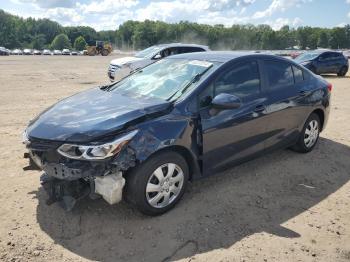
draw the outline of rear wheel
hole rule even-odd
[[[168,151],[155,155],[137,167],[128,174],[126,178],[126,184],[125,191],[126,200],[135,204],[141,212],[147,215],[159,215],[166,212],[174,207],[176,203],[180,200],[185,191],[189,176],[189,173],[187,163],[183,157],[175,152]]]
[[[337,74],[339,76],[345,76],[347,74],[348,68],[345,66],[343,66]]]
[[[318,140],[320,131],[321,129],[320,120],[318,115],[314,113],[313,112],[307,120],[304,126],[299,138],[297,142],[292,148],[294,150],[298,152],[305,153],[312,151],[316,144]]]

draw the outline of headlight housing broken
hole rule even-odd
[[[65,144],[61,145],[57,150],[59,154],[63,156],[71,159],[84,160],[102,160],[110,157],[115,155],[119,153],[123,147],[125,145],[137,134],[138,130],[134,130],[119,137],[114,141],[99,145],[87,145]]]

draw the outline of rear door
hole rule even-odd
[[[265,148],[282,147],[291,143],[298,137],[298,129],[302,120],[305,116],[305,113],[300,105],[300,100],[308,94],[308,90],[303,90],[303,84],[304,80],[303,71],[297,66],[286,61],[275,59],[277,60],[264,60],[264,74],[265,88],[263,91],[267,99],[265,112],[267,120],[266,123],[267,132],[269,137],[265,142]]]
[[[203,157],[202,161],[203,165],[203,174],[206,175],[222,171],[230,167],[242,159],[243,159],[264,149],[265,127],[263,116],[264,102],[261,96],[261,84],[259,68],[257,61],[252,60],[233,65],[213,81],[198,97],[199,105],[199,110],[201,118]],[[237,95],[241,100],[241,107],[236,109],[219,110],[212,107],[211,102],[212,98],[221,93],[227,93]]]

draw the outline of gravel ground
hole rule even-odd
[[[159,217],[152,218],[144,216],[123,202],[111,207],[102,200],[85,200],[68,214],[56,204],[49,206],[45,204],[47,197],[39,183],[40,171],[22,171],[27,162],[23,157],[24,147],[21,143],[21,134],[30,119],[58,100],[82,90],[108,82],[106,72],[110,57],[43,57],[12,56],[0,58],[0,166],[1,170],[0,193],[0,261],[165,261],[172,260],[195,261],[350,261],[350,77],[325,76],[333,84],[331,116],[327,127],[314,151],[306,155],[286,150],[280,150],[231,169],[222,174],[198,181],[190,185],[182,201],[170,212]]]

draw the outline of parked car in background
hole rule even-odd
[[[35,55],[40,55],[43,53],[39,50],[34,50],[33,53]]]
[[[293,60],[294,59],[304,53],[303,51],[294,51],[290,53],[290,56]]]
[[[53,55],[62,55],[62,52],[59,50],[54,50],[53,53]]]
[[[165,44],[152,46],[135,54],[134,56],[126,57],[115,59],[111,61],[108,70],[108,76],[111,81],[119,80],[128,75],[132,72],[139,69],[144,67],[160,59],[173,55],[185,53],[210,51],[207,46],[192,44],[171,43],[173,44]]]
[[[0,56],[6,56],[10,55],[10,50],[9,50],[4,47],[0,47]]]
[[[71,55],[71,53],[69,49],[63,49],[62,51],[62,55]]]
[[[22,50],[18,49],[14,49],[11,53],[13,55],[23,55],[23,54]]]
[[[76,201],[91,193],[100,195],[112,205],[123,198],[134,204],[144,213],[150,215],[159,215],[173,208],[185,192],[188,180],[193,180],[224,171],[239,163],[278,148],[292,147],[296,151],[306,153],[312,151],[317,143],[321,131],[325,129],[328,118],[332,86],[320,77],[316,76],[292,60],[272,55],[230,52],[198,52],[167,57],[152,64],[116,83],[82,92],[58,102],[31,121],[23,136],[31,160],[46,172],[41,178],[43,186],[49,194],[51,203],[57,201],[70,210]]]
[[[321,74],[334,73],[340,76],[345,76],[348,70],[349,65],[348,60],[342,53],[334,51],[314,50],[316,51],[310,51],[303,54],[299,56],[295,59],[296,62],[304,66],[316,74]]]
[[[45,55],[52,55],[52,52],[50,50],[46,49],[44,49],[42,54]]]
[[[24,55],[32,55],[33,53],[34,52],[30,49],[24,49],[23,52]]]
[[[72,51],[71,54],[73,56],[77,56],[78,54],[78,52],[76,51]]]

